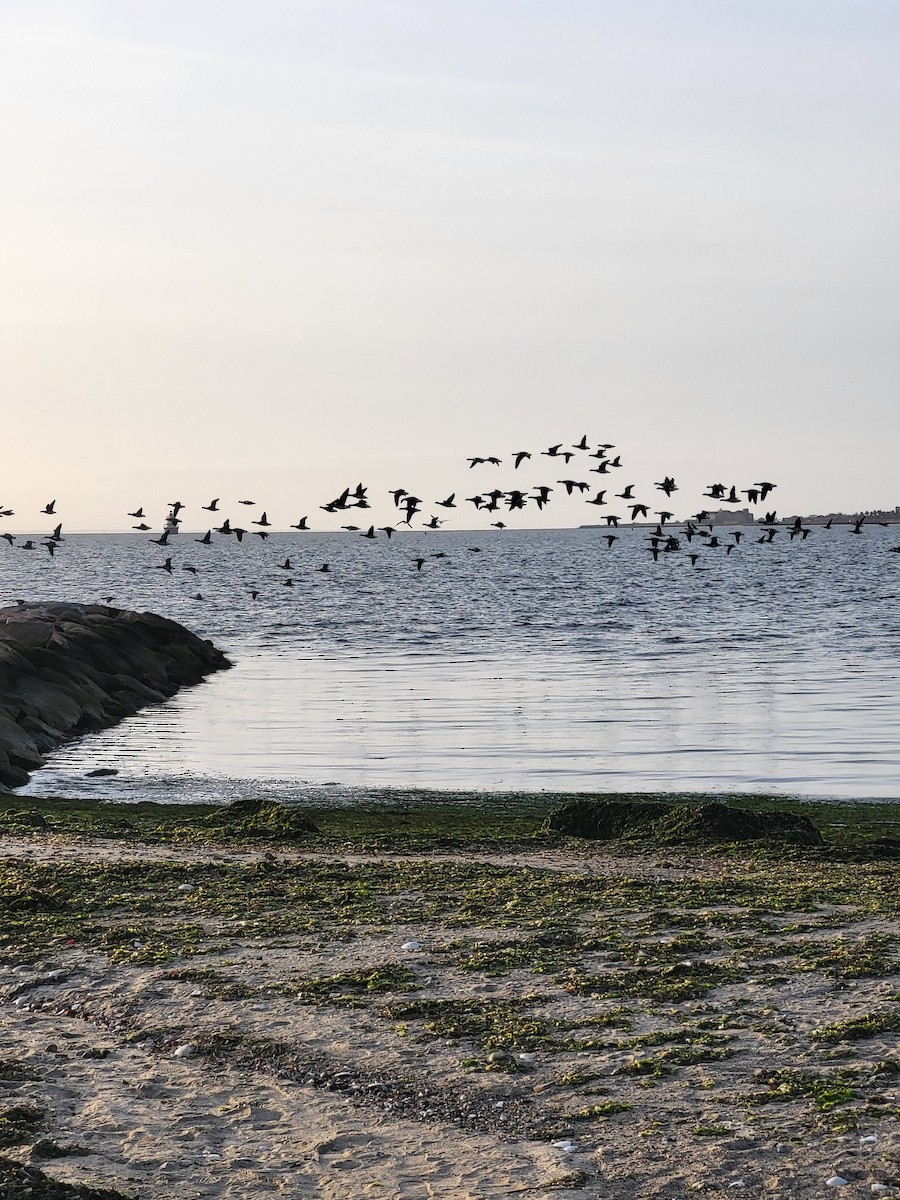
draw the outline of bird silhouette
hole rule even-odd
[[[297,524],[289,526],[291,528],[300,531],[308,531],[308,518],[304,515]]]
[[[205,506],[201,506],[205,511],[216,512],[218,511],[219,498],[214,498],[216,499],[211,500],[209,504]]]
[[[40,510],[42,514],[50,515],[54,515],[55,509],[56,500],[51,500],[53,501],[48,502],[42,510]]]
[[[203,537],[198,539],[194,539],[196,543],[208,546],[211,545],[212,539],[211,535],[212,531],[209,529]]]

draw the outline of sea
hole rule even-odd
[[[900,528],[871,526],[855,537],[847,526],[813,529],[805,540],[782,533],[770,544],[759,544],[751,528],[732,552],[703,549],[693,566],[685,551],[650,556],[647,529],[621,527],[610,549],[600,528],[559,530],[413,531],[371,540],[354,533],[276,533],[267,538],[216,538],[210,547],[183,532],[161,549],[140,534],[69,535],[54,555],[0,542],[1,601],[72,600],[161,613],[210,639],[227,654],[234,666],[102,732],[90,734],[59,749],[22,792],[135,800],[220,803],[249,796],[348,803],[383,789],[482,793],[691,792],[880,800],[900,800],[900,554],[892,553]],[[88,774],[100,767],[117,772],[103,779]]]

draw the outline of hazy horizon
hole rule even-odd
[[[402,485],[430,502],[470,487],[466,456],[543,450],[552,442],[613,441],[625,465],[615,478],[658,508],[652,481],[675,475],[680,512],[695,511],[707,484],[775,481],[778,513],[844,512],[900,505],[897,477],[898,119],[900,9],[885,2],[639,3],[388,0],[266,0],[251,6],[11,0],[0,7],[3,187],[2,347],[4,410],[0,505],[17,510],[0,528],[43,528],[37,513],[52,498],[65,528],[122,529],[138,504],[160,519],[170,499],[198,506],[215,496],[253,499],[285,525],[362,480],[377,498]],[[555,499],[541,515],[532,507],[509,522],[535,527],[591,523],[591,511]],[[565,477],[541,463],[527,476],[529,486]]]

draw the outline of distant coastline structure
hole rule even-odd
[[[814,525],[824,524],[830,521],[835,524],[854,524],[862,518],[873,523],[894,524],[900,524],[900,506],[886,510],[863,510],[853,513],[834,512],[823,514],[802,515],[801,519],[805,524]],[[782,518],[780,523],[793,523],[795,516]]]
[[[757,519],[748,508],[735,509],[737,510],[723,509],[707,513],[706,521],[713,525],[724,525],[750,526],[757,523]]]

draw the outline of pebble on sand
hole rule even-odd
[[[413,939],[402,944],[401,949],[408,952],[416,952],[422,950],[422,943]]]
[[[196,1048],[192,1043],[187,1043],[179,1046],[174,1050],[174,1057],[185,1058],[193,1056],[196,1052]]]
[[[839,1175],[834,1175],[826,1180],[826,1186],[833,1187],[842,1187],[848,1185],[848,1180]]]

